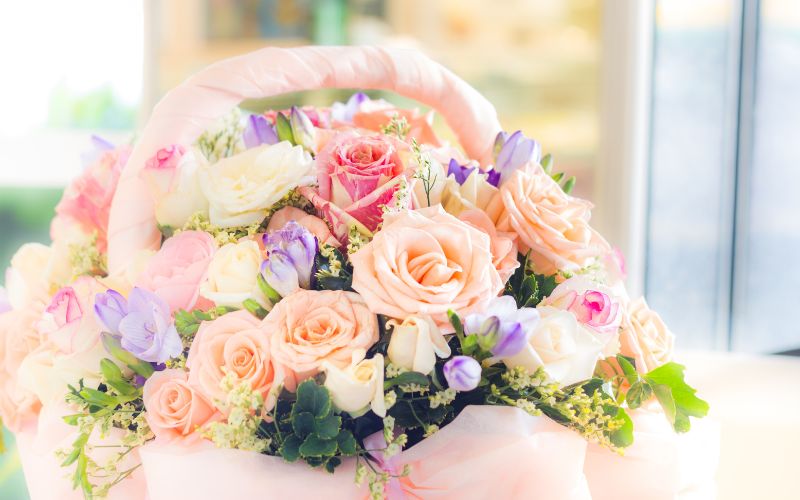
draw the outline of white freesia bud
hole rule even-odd
[[[386,325],[393,328],[387,354],[393,365],[424,374],[429,374],[434,368],[437,355],[441,358],[450,357],[451,351],[447,341],[439,329],[429,316],[418,317],[410,316],[401,323],[391,319]]]
[[[381,417],[386,417],[386,408],[383,389],[384,381],[384,357],[378,353],[371,359],[356,360],[363,358],[364,350],[359,350],[353,353],[353,362],[344,370],[326,361],[322,363],[322,368],[326,375],[324,386],[330,391],[334,405],[340,410],[350,413],[354,417],[362,415],[369,405],[375,414]]]

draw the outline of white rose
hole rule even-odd
[[[160,224],[175,227],[182,227],[192,215],[197,213],[208,214],[209,203],[201,188],[198,173],[203,169],[208,168],[208,162],[202,153],[193,148],[187,151],[181,158],[177,166],[177,178],[174,182],[171,192],[165,193],[156,206],[156,219]]]
[[[241,307],[244,301],[251,298],[264,305],[268,303],[259,288],[257,278],[264,258],[257,242],[250,240],[244,240],[237,243],[230,243],[223,246],[216,251],[209,266],[207,278],[200,286],[200,294],[220,306],[226,306]]]
[[[22,246],[11,259],[11,265],[6,272],[6,285],[9,302],[14,310],[21,309],[34,302],[46,302],[50,299],[52,285],[51,279],[61,279],[62,269],[54,265],[61,260],[56,259],[53,250],[48,246],[36,243],[29,243]]]
[[[399,323],[395,320],[390,320],[386,325],[393,328],[387,354],[393,365],[428,375],[434,369],[437,354],[442,359],[450,356],[451,350],[445,338],[437,326],[429,316],[420,317],[412,316]]]
[[[413,195],[416,207],[428,207],[428,195],[430,199],[430,205],[441,204],[448,213],[457,216],[468,209],[479,209],[484,211],[497,191],[495,187],[488,183],[486,176],[477,168],[468,176],[463,185],[458,183],[453,175],[448,176],[445,167],[437,161],[431,161],[429,165],[430,171],[422,174],[428,176],[433,182],[429,195],[425,192],[424,182],[417,178],[413,186]]]
[[[350,366],[343,370],[326,361],[322,363],[322,368],[326,375],[324,386],[330,391],[333,403],[338,409],[349,413],[354,417],[362,415],[369,405],[375,414],[381,417],[386,417],[386,410],[383,387],[384,383],[384,357],[377,353],[372,359],[356,361],[364,356],[364,350],[359,350],[353,354],[353,361]]]
[[[103,348],[102,343],[98,342],[90,350],[69,354],[61,353],[50,344],[44,344],[24,358],[20,366],[17,375],[20,386],[36,395],[43,404],[59,403],[63,401],[70,385],[77,387],[81,379],[87,387],[96,387],[101,382],[100,363],[103,358],[113,359]]]
[[[552,381],[567,385],[591,378],[603,346],[600,341],[578,322],[573,313],[548,306],[537,307],[540,313],[540,322],[530,337],[527,346],[516,355],[502,360],[510,368],[521,366],[532,373],[542,367]]]
[[[280,200],[294,188],[313,182],[312,169],[314,162],[309,153],[299,146],[292,146],[287,140],[274,145],[261,145],[234,156],[223,159],[212,165],[200,169],[199,176],[202,190],[209,202],[209,212],[210,222],[219,227],[243,226],[261,222],[267,214],[267,209]]]

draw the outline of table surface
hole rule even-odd
[[[676,354],[676,361],[687,366],[686,375],[688,382],[698,389],[698,395],[711,404],[710,416],[719,423],[721,430],[720,463],[717,476],[719,500],[762,499],[767,500],[800,499],[800,397],[800,358],[783,356],[766,356],[713,352],[684,352]]]

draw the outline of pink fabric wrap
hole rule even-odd
[[[137,174],[148,159],[160,148],[170,144],[189,144],[227,112],[245,99],[266,97],[297,91],[325,88],[387,89],[416,100],[438,110],[453,129],[468,154],[485,163],[489,163],[494,139],[500,128],[494,107],[473,88],[442,66],[417,51],[377,47],[304,47],[287,49],[270,47],[212,65],[189,79],[166,95],[155,108],[123,172],[112,204],[109,225],[109,267],[112,274],[123,272],[141,249],[156,249],[161,239],[154,220],[154,202],[145,182]]]
[[[84,498],[81,491],[72,488],[71,474],[74,470],[74,465],[64,469],[55,455],[56,450],[71,449],[72,444],[77,437],[76,427],[70,426],[63,422],[62,417],[75,412],[64,406],[55,406],[45,405],[39,415],[38,426],[32,425],[15,434],[16,443],[25,477],[29,495],[32,500],[80,500]],[[129,477],[111,489],[107,498],[111,500],[141,500],[146,498],[145,476],[140,467]],[[112,428],[109,436],[102,441],[93,437],[91,442],[97,445],[107,445],[118,444],[122,433]],[[120,472],[138,464],[137,452],[133,451],[121,464]],[[119,450],[115,448],[95,448],[91,456],[96,459],[102,460],[105,455]]]
[[[687,434],[675,434],[661,411],[637,410],[631,413],[635,429],[633,445],[621,456],[594,444],[588,446],[585,470],[593,500],[705,500],[715,498],[716,494],[715,474],[719,460],[720,440],[719,428],[716,422],[707,418],[701,420],[693,419],[691,431]]]
[[[531,417],[515,407],[472,406],[467,408],[450,424],[434,435],[396,457],[396,463],[411,465],[411,475],[401,479],[402,494],[394,493],[389,499],[446,499],[475,500],[491,498],[521,499],[534,497],[567,500],[591,499],[583,472],[586,443],[580,436],[543,417]],[[241,451],[215,449],[206,443],[193,450],[153,444],[145,446],[141,452],[151,500],[183,498],[324,498],[329,500],[370,498],[365,485],[359,489],[354,483],[354,460],[347,460],[333,475],[309,469],[305,464],[287,464],[280,459]]]

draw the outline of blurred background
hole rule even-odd
[[[4,266],[19,245],[27,241],[48,241],[48,224],[65,183],[80,171],[80,156],[94,133],[114,142],[130,141],[160,96],[194,72],[212,62],[269,45],[372,44],[419,48],[463,77],[494,103],[506,130],[520,129],[540,141],[562,170],[578,177],[576,195],[596,201],[595,225],[628,255],[632,291],[644,293],[677,335],[680,348],[785,354],[800,349],[800,324],[782,318],[798,304],[796,287],[800,280],[800,139],[800,2],[793,0],[88,0],[77,2],[33,0],[0,5],[0,52],[4,66],[0,94],[0,267]],[[3,498],[27,498],[15,454],[0,455],[0,491]],[[321,91],[277,98],[252,105],[325,104],[348,97],[349,92]]]

